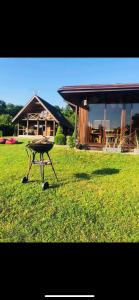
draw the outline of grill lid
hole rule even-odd
[[[45,138],[37,140],[34,140],[28,143],[27,147],[36,152],[42,153],[50,151],[54,145],[54,143],[49,141]]]

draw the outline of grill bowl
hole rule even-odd
[[[30,143],[27,147],[31,149],[36,152],[41,153],[47,152],[46,153],[50,151],[53,147],[54,143],[49,143],[45,144],[39,143],[41,144],[37,143],[36,144],[34,143]]]

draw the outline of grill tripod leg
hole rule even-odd
[[[29,164],[27,176],[23,177],[21,181],[23,183],[27,183],[28,181],[29,174],[32,166],[33,162],[31,158],[31,155],[29,158]],[[34,161],[34,157],[33,155],[33,159]]]
[[[40,169],[42,181],[42,190],[47,190],[45,189],[49,188],[49,183],[44,181],[44,164],[43,153],[40,153]]]
[[[29,167],[27,177],[28,179],[31,169],[32,165],[35,159],[35,153],[32,153],[33,157],[32,159],[30,154]]]
[[[30,160],[29,167],[27,175],[27,180],[28,178],[31,170],[32,164],[32,160]]]
[[[44,168],[43,159],[43,155],[44,154],[40,153],[40,170],[42,181],[43,184],[44,182]]]
[[[54,168],[49,154],[47,153],[49,159],[53,170],[55,176],[58,182],[58,179]]]

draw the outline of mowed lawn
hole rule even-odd
[[[26,141],[24,140],[22,144],[14,145],[0,145],[0,241],[3,242],[139,242],[139,155],[121,154],[111,154],[98,152],[69,149],[65,146],[54,146],[50,153],[59,180],[57,184],[50,166],[45,167],[45,176],[49,182],[50,188],[42,192],[39,166],[33,165],[30,177],[31,182],[22,185],[21,181],[22,177],[26,175],[28,159],[25,150]]]

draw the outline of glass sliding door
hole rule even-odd
[[[104,112],[105,106],[104,102],[103,104],[96,103],[98,104],[89,104],[88,118],[88,122],[91,127],[98,130],[99,126],[103,126],[104,120]]]
[[[129,135],[132,131],[136,130],[137,135],[139,140],[139,103],[124,103],[118,102],[120,103],[92,103],[88,105],[88,135],[87,139],[88,143],[97,144],[105,144],[106,138],[106,136],[110,131],[115,133],[113,134],[121,135],[122,133],[125,135]]]
[[[95,103],[93,104],[89,104],[88,113],[88,142],[90,143],[101,144],[103,141],[104,124],[105,108],[105,104],[103,103]]]
[[[133,103],[132,106],[132,129],[135,130],[136,130],[137,136],[139,140],[139,103]]]
[[[122,106],[124,106],[120,103],[113,103],[109,104],[106,104],[106,118],[105,122],[106,126],[106,130],[112,130],[121,128],[121,120]]]
[[[131,133],[131,126],[132,122],[131,115],[131,107],[132,109],[131,103],[127,103],[123,105],[123,109],[125,109],[125,125],[126,133],[129,134]]]

